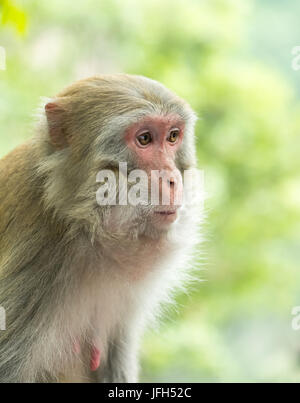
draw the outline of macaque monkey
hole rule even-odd
[[[34,137],[13,151],[0,161],[0,305],[6,311],[6,331],[0,331],[0,382],[136,382],[138,378],[138,353],[140,337],[146,325],[157,315],[162,302],[168,302],[174,288],[180,286],[187,276],[187,259],[197,239],[197,223],[198,207],[175,204],[175,196],[183,192],[183,171],[196,168],[194,133],[195,115],[189,105],[157,82],[143,77],[119,74],[99,76],[76,82],[52,99],[47,100],[40,117]],[[151,173],[162,171],[169,174],[169,179],[164,181],[159,178],[159,196],[166,190],[170,193],[170,205],[144,203],[134,206],[129,204],[101,205],[97,200],[97,191],[104,185],[97,175],[102,170],[112,170],[120,180],[119,163],[127,162],[127,177],[134,170],[142,170],[150,180]],[[117,179],[117,199],[121,190]]]

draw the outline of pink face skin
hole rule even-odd
[[[176,220],[178,206],[174,205],[175,193],[179,200],[182,193],[182,179],[180,171],[176,168],[175,160],[176,154],[182,142],[184,134],[184,121],[177,115],[170,115],[164,116],[158,115],[146,116],[143,120],[129,127],[125,134],[125,141],[127,145],[136,155],[139,167],[147,173],[150,179],[152,170],[160,171],[164,170],[170,179],[161,181],[160,188],[160,195],[167,191],[170,196],[170,204],[156,206],[155,211],[155,222],[162,224],[166,224],[171,223]]]

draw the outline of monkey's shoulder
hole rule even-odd
[[[35,174],[35,168],[37,161],[37,154],[34,146],[32,142],[28,142],[15,149],[3,158],[0,161],[0,234],[4,232],[10,222],[19,218],[20,221],[24,219],[28,213],[36,197],[37,188],[35,188],[33,178]]]

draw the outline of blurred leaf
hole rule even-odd
[[[13,1],[11,0],[0,0],[0,23],[4,25],[11,25],[15,27],[17,31],[20,35],[24,35],[26,31],[27,24],[27,20],[25,12],[19,7],[15,5]]]

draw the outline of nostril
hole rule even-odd
[[[175,185],[175,181],[172,177],[171,179],[168,179],[168,184],[170,187],[174,187]]]

